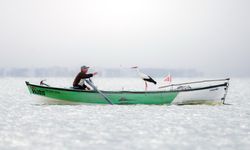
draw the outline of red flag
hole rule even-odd
[[[164,77],[164,81],[168,83],[169,85],[172,81],[172,78],[170,74],[168,74],[168,75]]]

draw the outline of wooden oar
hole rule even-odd
[[[103,97],[109,104],[113,105],[113,104],[109,98],[103,93],[99,90],[97,88],[92,82],[90,78],[89,80],[85,80],[89,85]]]

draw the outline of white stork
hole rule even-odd
[[[134,67],[131,67],[131,69],[136,69],[137,72],[140,78],[145,81],[145,91],[147,91],[147,86],[148,88],[147,82],[150,82],[156,84],[158,83],[156,81],[152,79],[153,78],[141,72],[137,66]]]

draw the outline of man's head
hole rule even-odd
[[[88,72],[89,67],[88,67],[84,65],[84,66],[81,67],[81,72],[86,73]]]

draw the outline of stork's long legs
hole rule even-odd
[[[145,82],[145,91],[147,91],[147,86],[148,88],[147,82]]]

